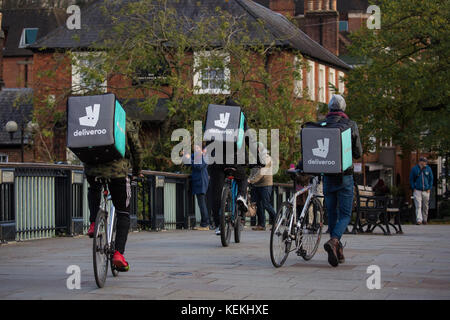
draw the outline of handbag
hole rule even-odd
[[[248,207],[248,211],[246,213],[246,217],[252,217],[256,216],[256,210],[257,210],[256,206],[256,202],[250,202]]]

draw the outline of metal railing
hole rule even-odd
[[[87,197],[88,189],[88,184],[83,172],[83,167],[77,166],[30,163],[1,163],[0,168],[0,241],[19,241],[53,237],[62,234],[68,235],[85,234],[89,226],[89,213]],[[198,206],[191,191],[190,175],[150,171],[143,171],[145,179],[132,186],[132,197],[130,205],[131,229],[151,230],[191,228],[200,222],[200,215]],[[289,197],[293,185],[283,184],[274,184],[273,193],[273,203],[275,210]]]

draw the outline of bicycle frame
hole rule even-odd
[[[236,182],[233,177],[233,179],[229,179],[231,180],[231,185],[232,203],[232,220],[236,219],[235,218],[236,208],[236,202],[238,190],[238,187]]]
[[[296,192],[288,201],[293,207],[293,213],[290,222],[288,230],[292,230],[294,224],[297,228],[301,228],[301,222],[305,215],[310,202],[313,197],[317,195],[317,187],[319,183],[319,178],[315,176],[312,179],[311,183],[307,186]],[[301,213],[297,222],[297,197],[303,194],[308,191],[308,195],[304,205]],[[276,228],[277,229],[279,228],[282,221],[280,220]]]
[[[106,228],[107,238],[107,245],[109,248],[112,242],[112,238],[114,225],[115,213],[115,208],[112,202],[111,194],[109,192],[106,185],[104,185],[103,188],[104,189],[103,194],[101,207],[106,213],[107,211],[107,224]],[[109,211],[108,209],[109,206]]]

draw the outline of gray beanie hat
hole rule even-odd
[[[346,107],[346,103],[344,98],[342,96],[337,94],[333,94],[331,99],[328,105],[329,110],[332,111],[345,111]]]

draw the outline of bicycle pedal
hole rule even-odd
[[[297,255],[302,257],[306,255],[306,250],[305,250],[301,248],[297,250]]]

